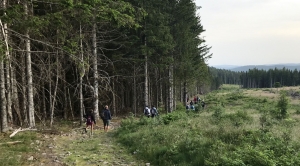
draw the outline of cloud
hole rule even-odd
[[[300,51],[298,47],[300,39],[300,0],[196,0],[197,5],[202,7],[200,11],[201,20],[206,32],[202,34],[204,35],[208,45],[212,46],[211,52],[213,53],[213,57],[210,62],[215,63],[222,62],[230,65],[233,60],[225,61],[229,59],[234,59],[235,64],[243,63],[266,64],[271,61],[277,61],[279,62],[289,60],[296,62],[295,56],[299,57]],[[279,57],[274,59],[266,58],[274,56]]]

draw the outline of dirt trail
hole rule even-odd
[[[37,149],[38,152],[34,154],[28,154],[28,160],[25,165],[40,166],[63,166],[70,165],[79,166],[83,165],[100,166],[104,165],[111,166],[143,166],[147,164],[142,161],[138,160],[123,147],[117,143],[113,133],[115,129],[119,126],[119,120],[112,120],[111,125],[111,129],[108,133],[103,131],[102,122],[99,122],[95,128],[94,134],[91,136],[87,133],[84,132],[83,128],[79,128],[70,130],[70,132],[57,134],[57,133],[52,134],[50,133],[45,134],[41,134],[40,139],[33,142],[31,146]]]

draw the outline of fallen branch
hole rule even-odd
[[[0,145],[9,144],[13,145],[12,144],[22,143],[24,141],[14,141],[12,142],[0,143]]]
[[[38,129],[33,129],[29,128],[21,129],[21,127],[19,128],[12,133],[9,137],[11,138],[19,132],[24,131],[28,131],[28,130],[32,131],[36,131]]]

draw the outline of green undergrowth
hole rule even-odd
[[[298,117],[289,116],[282,118],[278,118],[275,114],[280,109],[277,101],[266,98],[255,98],[247,95],[230,87],[228,91],[222,90],[222,94],[215,93],[206,96],[206,101],[210,104],[203,110],[196,112],[187,112],[182,107],[174,112],[154,118],[141,117],[141,118],[130,117],[122,121],[121,125],[116,134],[119,142],[128,148],[128,150],[139,158],[149,162],[153,165],[204,166],[273,166],[280,165],[284,166],[293,165],[300,165],[300,143],[297,137],[297,132],[300,127]],[[239,102],[239,104],[229,104],[233,102]]]
[[[29,161],[27,161],[27,158],[24,158],[24,154],[29,154],[35,151],[30,145],[32,141],[32,140],[36,140],[37,136],[35,132],[21,132],[11,138],[6,134],[2,134],[0,137],[1,137],[1,142],[0,149],[1,153],[0,158],[0,165],[7,166],[16,166],[29,164]],[[14,143],[11,142],[16,142]]]

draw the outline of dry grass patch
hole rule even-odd
[[[274,93],[271,91],[266,91],[259,89],[261,90],[251,90],[253,89],[249,90],[251,89],[247,90],[244,91],[246,95],[248,95],[252,97],[266,97],[270,99],[277,99],[278,95],[279,95],[278,93]]]

